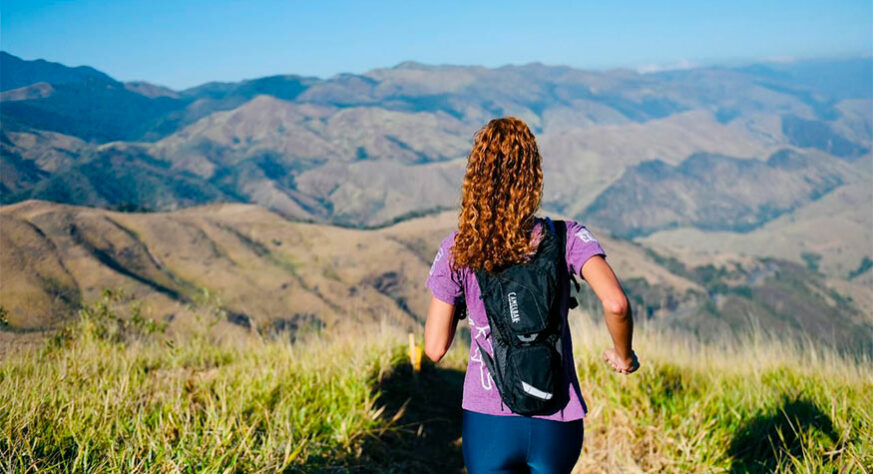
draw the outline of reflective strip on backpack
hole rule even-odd
[[[545,400],[550,400],[554,394],[545,392],[534,387],[530,385],[523,381],[522,382],[522,387],[525,393],[538,398]]]

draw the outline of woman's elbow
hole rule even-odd
[[[435,363],[439,362],[446,353],[446,349],[437,345],[433,344],[426,344],[424,352],[429,359]]]
[[[435,363],[439,361],[444,356],[447,351],[447,343],[441,338],[432,336],[425,330],[424,352],[427,357]]]
[[[626,296],[622,292],[622,294],[605,298],[601,301],[606,312],[617,315],[623,318],[629,317],[629,304]]]

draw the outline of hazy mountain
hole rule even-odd
[[[686,263],[708,259],[715,255],[739,258],[740,254],[755,256],[773,256],[806,266],[808,271],[820,272],[836,280],[842,280],[864,290],[852,293],[869,314],[873,313],[873,270],[867,262],[873,257],[873,189],[864,181],[844,185],[808,205],[779,217],[750,232],[720,231],[708,231],[689,226],[657,232],[637,240],[643,244],[665,254],[673,255]]]
[[[50,96],[56,91],[50,84],[43,82],[39,82],[30,85],[15,89],[5,91],[0,94],[0,100],[5,101],[14,101],[33,100],[45,98]]]
[[[167,87],[156,85],[143,81],[129,81],[124,83],[127,90],[131,91],[150,98],[164,97],[175,98],[179,98],[180,96],[177,92]]]
[[[848,82],[869,82],[867,60],[760,65],[737,69],[707,68],[649,74],[621,70],[596,72],[533,64],[498,68],[433,66],[410,62],[360,75],[342,74],[326,80],[289,75],[274,76],[231,83],[210,83],[178,92],[141,82],[123,84],[91,69],[70,68],[54,63],[23,61],[5,53],[4,82],[22,87],[4,93],[2,108],[4,131],[49,130],[90,140],[148,140],[137,151],[171,163],[171,172],[189,171],[203,179],[204,187],[219,186],[229,195],[263,204],[289,216],[363,224],[380,224],[404,214],[453,203],[453,197],[432,201],[418,193],[408,199],[388,200],[379,191],[361,202],[346,202],[353,194],[334,183],[359,161],[374,161],[398,181],[428,172],[413,169],[422,164],[464,158],[474,131],[491,117],[513,113],[527,120],[538,133],[547,166],[547,202],[550,208],[575,214],[581,212],[629,166],[655,158],[674,164],[695,153],[766,157],[784,146],[819,149],[840,157],[867,156],[871,139],[870,95]],[[16,194],[4,193],[4,202],[30,197],[54,198],[35,185],[52,174],[77,171],[29,169],[9,156],[5,167],[16,169],[21,183],[5,186]],[[439,182],[437,196],[457,193],[458,172],[452,172],[453,181]],[[831,81],[814,79],[813,71],[840,70]],[[162,208],[163,202],[139,202],[139,207]],[[361,211],[335,213],[350,206]]]
[[[114,82],[108,75],[88,66],[68,67],[59,63],[51,62],[40,59],[30,61],[19,58],[4,51],[0,51],[0,87],[0,91],[15,89],[41,82],[51,84],[63,84],[83,82],[94,80],[105,82]]]
[[[870,86],[871,77],[873,77],[873,61],[868,57],[834,60],[815,60],[775,62],[748,66],[741,69],[757,75],[780,81],[785,81],[817,91],[836,100],[852,98],[861,98],[868,99],[873,98],[873,90]]]
[[[79,82],[48,83],[42,80],[38,90],[15,90],[5,92],[0,107],[4,130],[24,130],[33,129],[51,131],[75,136],[84,140],[106,141],[138,139],[153,126],[155,121],[182,106],[181,100],[164,97],[151,98],[129,90],[123,83],[97,76],[90,76]]]
[[[831,126],[824,122],[809,120],[789,115],[782,118],[782,131],[790,144],[804,148],[812,148],[824,151],[838,157],[853,158],[860,156],[870,151],[869,148],[852,142],[833,130]]]

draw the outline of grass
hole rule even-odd
[[[808,341],[794,344],[755,332],[744,340],[703,345],[682,335],[639,330],[634,345],[644,365],[637,373],[627,376],[610,373],[593,350],[609,340],[604,328],[580,317],[574,331],[577,367],[583,394],[590,404],[585,444],[577,469],[584,472],[866,472],[873,466],[873,371],[867,358],[849,360]]]
[[[465,347],[459,342],[439,365],[426,367],[421,375],[411,375],[405,360],[406,336],[384,324],[354,334],[304,338],[291,345],[286,338],[263,338],[252,332],[240,337],[226,337],[208,316],[188,334],[165,334],[161,325],[124,314],[110,295],[83,311],[74,324],[37,350],[14,353],[0,361],[0,471],[19,472],[206,472],[347,471],[440,472],[442,466],[460,467],[458,394],[452,395],[438,390],[459,391],[466,359]],[[598,357],[609,338],[601,325],[574,313],[574,342],[581,388],[589,406],[584,447],[577,472],[869,472],[873,464],[873,377],[868,360],[850,360],[810,343],[793,345],[757,334],[739,342],[705,346],[686,337],[638,328],[635,346],[644,366],[629,377],[610,372]],[[434,463],[403,464],[415,456],[433,459]]]
[[[85,314],[72,329],[55,338],[40,352],[14,355],[0,363],[0,469],[12,472],[182,472],[241,472],[295,470],[307,466],[328,466],[338,458],[352,456],[367,436],[380,434],[386,428],[380,420],[371,384],[381,370],[393,367],[402,356],[402,347],[394,348],[386,330],[359,336],[359,345],[347,340],[313,340],[296,345],[253,337],[222,342],[209,329],[183,336],[147,335],[148,331],[116,327],[112,317],[100,319],[99,302],[92,314]]]

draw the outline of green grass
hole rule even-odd
[[[379,417],[371,384],[381,371],[397,364],[403,350],[383,334],[361,335],[359,345],[340,340],[325,341],[315,340],[297,345],[251,338],[222,342],[206,331],[182,336],[158,336],[127,328],[119,330],[110,318],[108,331],[97,327],[107,322],[84,316],[75,327],[49,343],[43,351],[12,356],[0,364],[0,468],[13,472],[130,472],[134,471],[235,472],[294,470],[305,465],[326,465],[356,452],[365,437],[382,433],[386,427]]]
[[[635,346],[644,366],[636,373],[628,376],[610,373],[592,349],[609,340],[604,328],[580,317],[574,332],[577,367],[583,393],[590,406],[584,449],[577,469],[586,472],[646,471],[657,472],[868,472],[873,464],[873,372],[868,359],[848,360],[809,342],[793,344],[756,333],[742,341],[715,345],[702,345],[684,336],[638,330]]]
[[[85,310],[75,324],[37,351],[14,353],[0,361],[0,472],[235,472],[396,470],[403,457],[417,452],[410,443],[429,443],[428,456],[457,457],[458,406],[435,412],[427,393],[438,393],[440,380],[458,383],[466,361],[465,347],[460,342],[437,367],[426,366],[422,375],[414,378],[406,369],[404,333],[382,325],[348,335],[305,339],[294,344],[250,334],[232,338],[215,329],[222,325],[205,319],[201,330],[183,334],[164,334],[162,326],[136,317],[119,318],[115,302],[109,297]],[[728,345],[706,345],[675,335],[638,329],[635,345],[643,365],[635,375],[612,374],[598,357],[609,338],[602,326],[574,313],[574,340],[579,378],[589,408],[584,449],[576,471],[580,472],[869,472],[873,462],[873,377],[868,360],[849,360],[811,345],[792,345],[759,336]],[[410,430],[405,416],[416,411],[424,413]],[[389,399],[380,395],[384,379],[391,379]],[[380,452],[382,464],[371,462],[372,452]],[[416,471],[429,470],[425,462]]]

